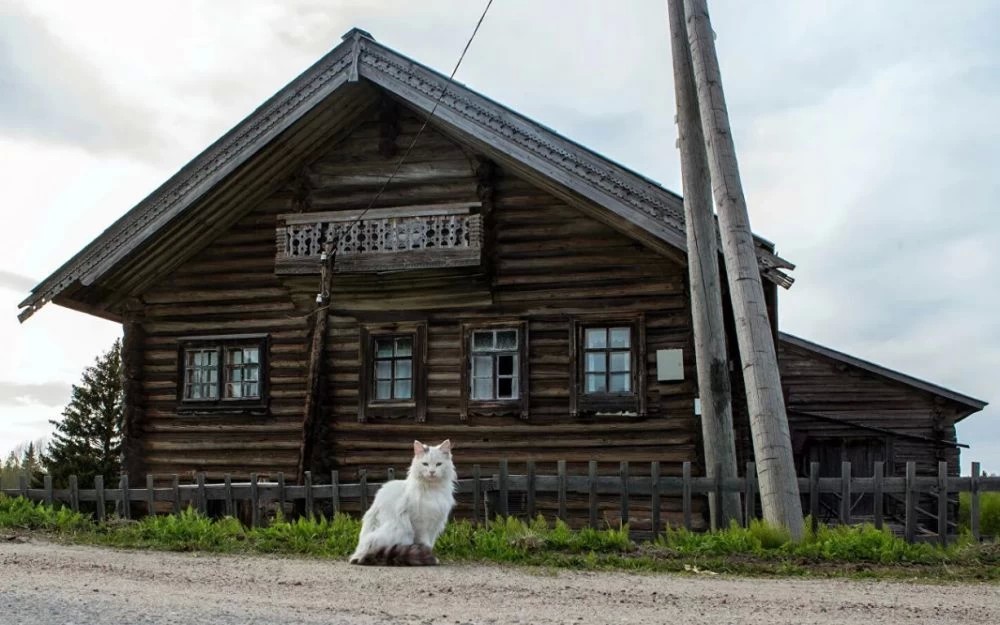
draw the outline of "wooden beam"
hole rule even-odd
[[[768,522],[788,528],[793,540],[801,539],[804,532],[802,511],[789,431],[775,349],[767,312],[754,240],[743,190],[721,81],[721,77],[706,0],[683,0],[701,120],[707,143],[711,176],[721,232],[725,260],[747,393],[748,405],[764,517]]]
[[[695,346],[695,355],[700,401],[705,464],[712,478],[717,466],[723,478],[738,477],[732,410],[732,404],[715,225],[712,203],[710,174],[698,106],[684,17],[683,0],[668,0],[671,39],[687,240],[688,267]],[[712,527],[728,527],[731,519],[743,523],[739,492],[723,492],[720,503],[710,498],[710,519]]]
[[[122,444],[123,463],[122,471],[137,481],[141,478],[143,449],[142,444],[144,419],[142,367],[145,332],[142,325],[143,309],[142,303],[134,299],[126,302],[122,315],[124,320],[121,353],[121,372],[123,397]]]

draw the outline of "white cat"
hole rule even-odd
[[[450,439],[435,447],[428,446],[417,441],[413,442],[414,456],[405,480],[391,480],[379,489],[371,506],[364,516],[358,545],[350,560],[350,564],[431,565],[438,563],[431,550],[444,529],[449,515],[455,504],[454,493],[457,477],[452,460]]]

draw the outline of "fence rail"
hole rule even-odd
[[[471,496],[472,520],[478,523],[494,514],[508,516],[510,494],[525,494],[524,514],[533,518],[540,492],[555,499],[558,518],[568,519],[568,495],[586,495],[589,525],[598,527],[598,502],[601,495],[619,497],[622,519],[630,519],[630,507],[637,501],[649,502],[652,533],[662,531],[661,504],[665,496],[680,496],[684,528],[692,529],[692,503],[695,497],[719,497],[724,491],[743,494],[745,523],[758,516],[756,501],[759,494],[754,463],[748,463],[743,478],[692,477],[690,462],[682,465],[681,476],[662,476],[660,462],[649,463],[649,476],[632,476],[630,462],[622,461],[617,475],[599,475],[597,461],[589,461],[587,475],[567,475],[566,461],[558,461],[556,475],[538,475],[533,461],[525,463],[525,474],[510,474],[510,463],[503,459],[489,477],[483,477],[483,466],[473,465],[473,477],[457,480],[456,493]],[[175,474],[168,486],[154,487],[153,476],[147,476],[144,488],[133,488],[124,474],[116,488],[105,488],[101,475],[96,478],[94,489],[78,489],[76,476],[70,476],[68,488],[53,489],[51,476],[44,476],[42,488],[29,488],[27,475],[20,476],[18,488],[1,490],[5,494],[51,503],[59,502],[79,511],[81,502],[94,502],[96,519],[103,521],[108,504],[114,504],[124,518],[132,516],[132,503],[147,514],[156,514],[158,502],[169,502],[174,513],[188,505],[205,514],[209,501],[223,501],[226,515],[237,515],[237,502],[249,503],[251,525],[262,524],[262,508],[269,503],[283,506],[300,502],[305,516],[311,516],[326,501],[333,513],[340,511],[345,501],[357,502],[359,510],[364,511],[382,484],[368,481],[366,470],[359,470],[357,483],[340,483],[337,470],[328,475],[329,482],[314,483],[314,475],[306,471],[303,485],[287,485],[281,472],[274,480],[260,481],[254,473],[248,482],[234,482],[229,475],[221,483],[206,483],[204,474],[197,474],[192,484],[182,484]],[[881,529],[886,523],[886,500],[903,500],[903,534],[907,541],[930,538],[946,544],[955,525],[949,518],[957,493],[970,493],[970,530],[975,539],[980,539],[980,492],[1000,492],[1000,477],[981,477],[979,463],[972,463],[971,477],[948,476],[947,463],[940,462],[937,476],[917,475],[915,463],[908,462],[904,477],[885,476],[883,463],[874,463],[872,477],[854,477],[850,463],[844,462],[839,477],[820,477],[819,463],[811,463],[809,476],[797,479],[815,528],[825,507],[839,524],[849,524],[860,519],[853,513],[859,496],[872,495],[872,514],[864,517]],[[919,516],[933,521],[934,534],[918,536]],[[922,495],[936,499],[936,511],[929,511],[918,505]],[[831,495],[837,502],[836,510],[823,501],[820,495]],[[394,469],[386,470],[387,479],[394,479]]]

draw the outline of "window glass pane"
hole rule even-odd
[[[393,343],[392,339],[384,338],[386,339],[376,339],[376,355],[379,357],[391,357],[393,354]]]
[[[394,398],[399,399],[411,399],[411,382],[409,379],[403,380],[396,379],[395,383],[394,394]]]
[[[376,380],[386,380],[392,378],[392,360],[380,360],[376,362]]]
[[[493,382],[492,378],[478,378],[473,380],[473,399],[482,400],[486,400],[493,399],[492,393],[493,391]]]
[[[490,356],[477,356],[473,358],[473,378],[484,378],[492,380],[493,374],[493,358]]]
[[[497,357],[497,373],[501,376],[509,376],[514,374],[516,357],[512,355],[503,355]]]
[[[241,364],[243,361],[243,349],[231,349],[227,351],[229,364]]]
[[[259,368],[255,366],[253,367],[249,367],[245,369],[245,379],[249,381],[258,381]]]
[[[473,351],[489,351],[493,349],[494,343],[494,333],[491,331],[478,331],[473,333]]]
[[[396,356],[408,356],[412,355],[412,338],[406,337],[404,338],[396,338]]]
[[[201,397],[200,385],[195,384],[188,387],[186,393],[186,397],[190,399],[197,399]]]
[[[499,378],[497,382],[497,397],[501,399],[508,399],[514,397],[514,380],[511,378]]]
[[[241,398],[242,385],[238,383],[228,383],[225,385],[226,389],[226,398]]]
[[[253,397],[255,398],[260,397],[259,389],[259,385],[255,382],[251,383],[244,384],[245,397]]]
[[[218,381],[218,368],[213,368],[208,370],[208,382],[214,386]]]
[[[600,372],[604,372],[606,369],[606,353],[602,351],[603,352],[590,352],[586,353],[586,367],[585,371],[589,373]]]
[[[606,328],[588,328],[585,332],[586,338],[585,342],[588,349],[601,349],[607,347],[607,332]]]
[[[610,374],[610,392],[626,392],[630,391],[630,375],[625,373]]]
[[[516,330],[504,330],[496,332],[496,346],[498,350],[507,351],[516,350],[518,345],[517,332]]]
[[[612,328],[610,331],[610,346],[613,348],[626,348],[630,347],[630,337],[631,333],[630,328]]]
[[[591,393],[606,392],[606,376],[603,374],[586,374],[586,392]]]
[[[376,399],[391,399],[392,383],[391,381],[380,381],[376,383]]]
[[[213,380],[213,383],[209,385],[205,388],[205,396],[210,399],[218,399],[218,388],[216,384],[217,380]],[[213,370],[213,378],[215,372]]]
[[[233,382],[237,382],[242,381],[242,377],[243,371],[241,368],[235,368],[230,370],[230,379],[229,381]]]
[[[259,348],[246,348],[244,351],[244,356],[245,362],[250,363],[259,363]]]
[[[398,359],[395,364],[395,379],[412,379],[412,359]]]
[[[624,351],[620,352],[612,352],[610,355],[610,371],[615,372],[630,372],[630,352]]]
[[[207,352],[207,364],[210,366],[217,366],[218,362],[218,354],[216,350],[211,350]]]

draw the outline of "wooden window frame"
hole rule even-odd
[[[177,413],[182,414],[219,413],[266,414],[268,408],[269,388],[269,334],[234,334],[228,335],[194,336],[180,337],[178,341],[177,362]],[[248,398],[226,398],[224,393],[226,381],[226,350],[239,347],[253,347],[258,349],[258,374],[259,396]],[[189,399],[185,397],[186,377],[186,353],[190,350],[210,350],[215,349],[218,355],[217,397],[213,399]]]
[[[645,322],[643,314],[627,316],[590,316],[571,319],[570,325],[570,412],[572,416],[605,415],[645,417],[647,412],[647,375]],[[589,328],[607,328],[612,327],[629,327],[631,331],[631,393],[585,393],[585,331]]]
[[[426,422],[427,386],[426,374],[427,366],[427,324],[423,321],[370,324],[361,325],[359,350],[360,360],[358,418],[359,422],[365,422],[371,419],[404,419],[411,416],[417,422]],[[377,337],[412,335],[413,341],[412,383],[412,398],[408,400],[375,400],[375,357],[374,342]]]
[[[529,368],[528,347],[530,338],[527,320],[510,319],[506,320],[493,320],[486,322],[464,322],[461,327],[461,338],[460,359],[461,365],[460,388],[460,419],[465,420],[472,416],[507,416],[514,415],[522,419],[529,419]],[[475,331],[511,329],[518,331],[518,394],[517,398],[494,400],[476,400],[471,397],[472,390],[471,385],[472,350],[471,343]]]

